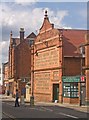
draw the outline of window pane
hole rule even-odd
[[[70,83],[64,83],[64,87],[63,85],[64,91],[64,96],[66,97],[70,97]]]
[[[62,94],[66,97],[78,97],[78,83],[64,83],[63,87],[64,91],[64,94]]]
[[[70,92],[64,92],[64,96],[66,97],[70,97]]]

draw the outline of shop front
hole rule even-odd
[[[79,104],[80,98],[80,78],[81,80],[80,76],[64,76],[62,77],[63,87],[63,103],[75,104]]]

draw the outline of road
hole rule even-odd
[[[5,118],[5,116],[16,119],[17,120],[17,118],[69,118],[74,119],[83,118],[87,118],[87,113],[78,111],[73,109],[62,107],[54,105],[56,106],[43,106],[37,105],[32,107],[29,105],[22,105],[19,107],[14,107],[14,103],[12,102],[2,102],[2,108],[3,118]]]

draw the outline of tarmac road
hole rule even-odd
[[[48,106],[46,105],[41,106],[43,105],[36,105],[32,107],[29,105],[22,105],[19,107],[14,107],[14,102],[2,102],[2,109],[3,113],[7,114],[8,116],[12,116],[12,118],[66,118],[64,119],[68,118],[75,119],[81,118],[84,119],[86,118],[88,120],[88,117],[89,113],[78,111],[71,108],[61,107],[63,106],[59,106],[53,105],[55,106],[49,105]]]

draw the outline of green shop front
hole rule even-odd
[[[64,76],[62,77],[63,89],[63,103],[75,104],[79,104],[80,100],[80,76]]]

